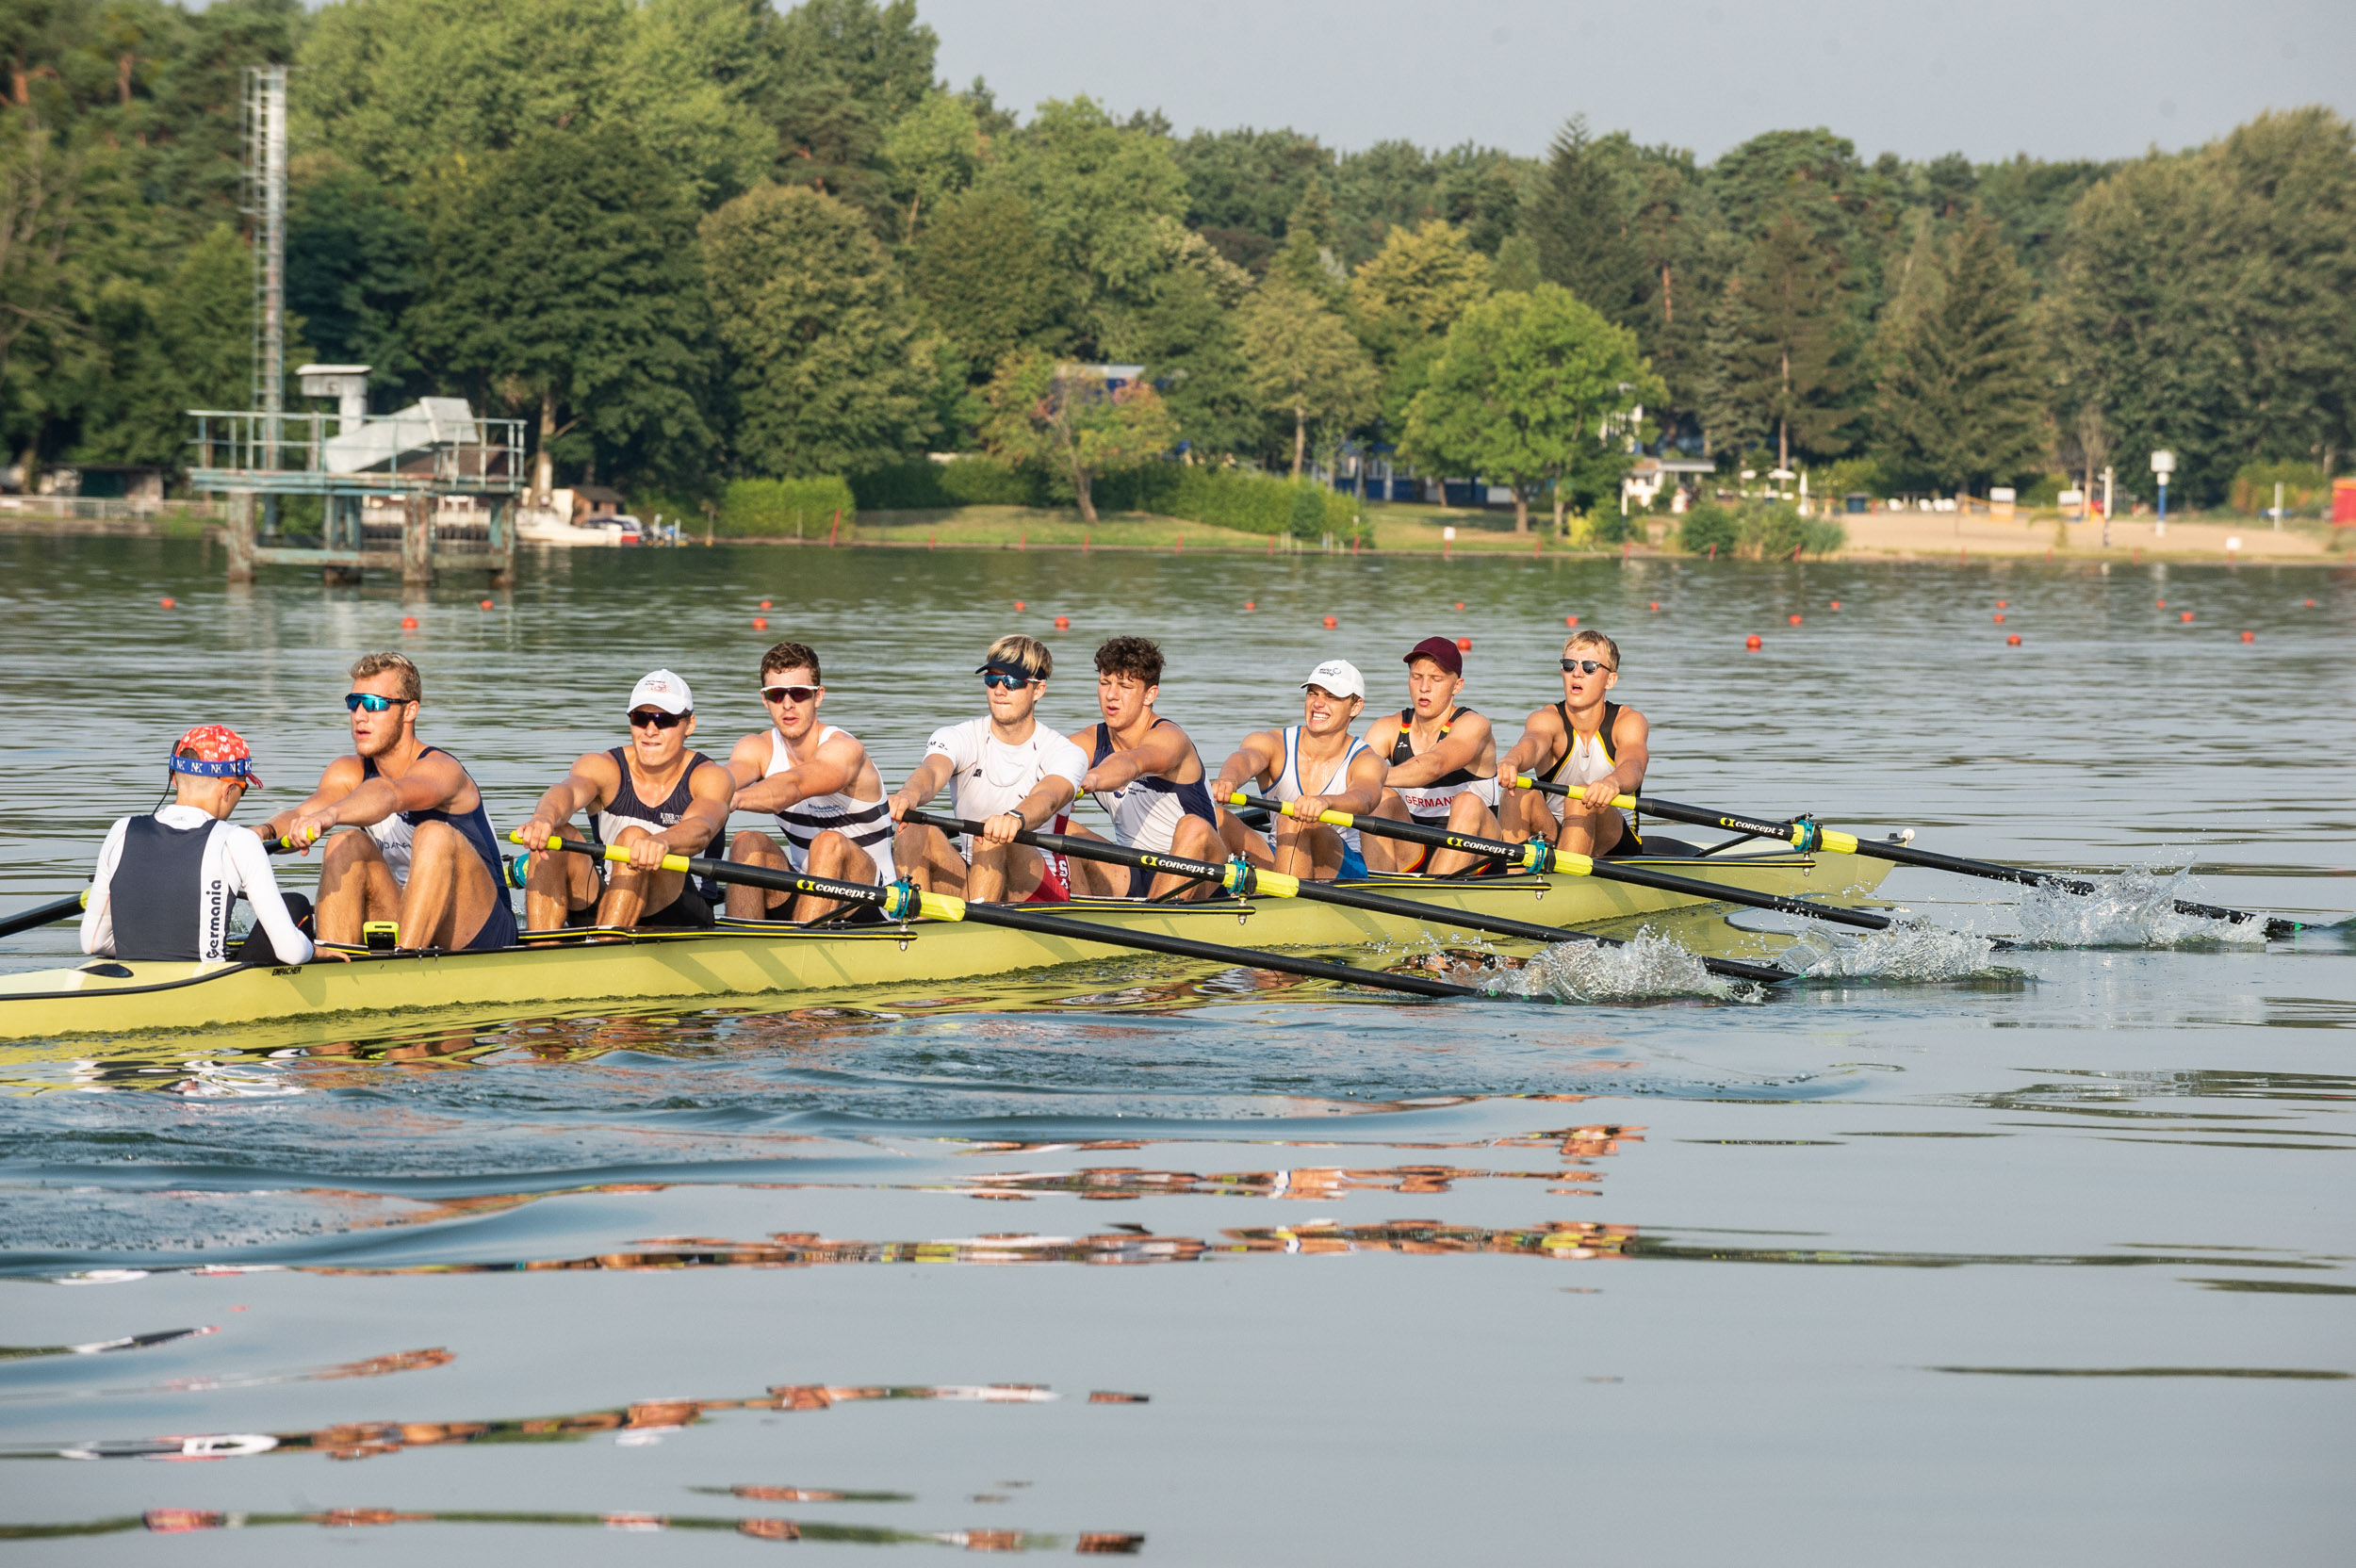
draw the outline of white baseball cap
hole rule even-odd
[[[1338,697],[1353,697],[1363,699],[1366,694],[1364,678],[1355,665],[1345,660],[1330,660],[1317,664],[1302,683],[1303,691],[1312,686],[1320,687]]]
[[[692,692],[683,678],[668,669],[659,669],[642,678],[633,688],[628,709],[633,712],[641,708],[651,707],[665,712],[681,715],[693,710]]]

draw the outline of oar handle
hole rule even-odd
[[[660,861],[661,869],[786,892],[805,893],[837,902],[865,904],[880,909],[888,919],[899,921],[916,914],[951,921],[963,919],[961,901],[944,895],[924,892],[903,880],[883,886],[840,881],[723,859],[667,854]],[[601,846],[550,833],[546,849],[585,855],[617,862],[629,862],[630,851],[620,846]],[[520,831],[508,834],[510,842],[526,844]]]
[[[33,907],[0,921],[0,937],[9,936],[78,914],[87,907],[90,890],[86,888],[79,893]]]
[[[1327,810],[1315,819],[1321,824],[1507,861],[1537,874],[1555,869],[1573,874],[1589,874],[1593,863],[1585,857],[1563,852],[1539,839],[1516,844],[1473,837],[1383,818]],[[1226,804],[1252,806],[1303,821],[1291,804],[1237,791],[1224,796]]]
[[[1508,780],[1508,787],[1529,790],[1558,797],[1563,797],[1584,792],[1560,783],[1539,779],[1528,774],[1514,774]],[[1627,794],[1614,795],[1610,804],[1623,809],[1639,809],[1640,803],[1637,798]]]
[[[1015,833],[1013,841],[1054,854],[1168,873],[1195,881],[1215,882],[1240,895],[1249,890],[1238,886],[1239,878],[1251,869],[1241,861],[1211,862],[1139,850],[1104,841],[1023,828]],[[909,808],[903,815],[903,823],[979,838],[986,825],[978,822]]]

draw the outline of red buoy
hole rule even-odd
[[[1059,630],[1067,630],[1070,627],[1070,621],[1068,616],[1059,614],[1055,619],[1055,628]]]
[[[2180,621],[2185,623],[2191,623],[2194,619],[2194,612],[2190,611],[2185,611],[2181,612],[2180,617]]]
[[[768,622],[766,617],[758,616],[753,619],[752,624],[753,629],[757,630],[766,630],[768,627]]]
[[[1760,649],[1762,645],[1762,639],[1758,634],[1751,634],[1746,639],[1745,645],[1748,650],[1756,651]]]
[[[1331,629],[1337,628],[1337,618],[1333,615],[1325,615],[1322,622],[1324,629]]]
[[[1024,611],[1025,607],[1024,601],[1019,600],[1014,602],[1014,611],[1019,613]]]
[[[487,612],[495,609],[495,601],[489,598],[480,601],[480,609]]]
[[[1992,616],[1994,624],[2003,624],[2005,619],[2004,613],[1999,612]]]
[[[1454,607],[1456,611],[1462,612],[1465,608],[1464,601],[1455,601]]]
[[[2021,639],[2019,633],[2008,634],[2007,641],[2007,645],[2014,646],[2021,645]]]
[[[2008,608],[2007,601],[2000,599],[1996,603],[1996,609],[2003,610]]]
[[[1246,612],[1251,612],[1255,611],[1256,607],[1255,601],[1246,601],[1243,608]]]
[[[1829,607],[1831,611],[1838,612],[1841,609],[1841,602],[1838,600],[1830,601]]]
[[[2255,631],[2245,630],[2240,633],[2240,641],[2245,644],[2255,643]]]
[[[2155,600],[2155,609],[2167,609],[2167,602],[2165,599]]]
[[[1649,601],[1648,610],[1654,612],[1658,612],[1661,607],[1658,601]]]
[[[1579,624],[1579,617],[1575,614],[1565,616],[1564,623],[1567,628],[1576,629]]]
[[[176,602],[174,598],[167,596],[160,598],[160,608],[167,610],[171,610],[176,607]]]
[[[761,601],[759,608],[763,611],[769,610],[774,607],[771,599],[765,598]]]
[[[1467,637],[1460,637],[1457,641],[1457,646],[1460,652],[1470,652],[1472,645],[1471,640]]]
[[[2312,598],[2304,600],[2304,607],[2312,609],[2316,607],[2316,601]]]
[[[1795,627],[1803,624],[1803,616],[1798,613],[1793,613],[1789,616],[1789,624]]]
[[[401,619],[401,628],[405,631],[413,631],[418,629],[419,623],[416,616],[405,616]]]

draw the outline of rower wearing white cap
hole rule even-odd
[[[692,693],[682,678],[664,668],[643,677],[632,691],[627,713],[630,743],[581,756],[566,777],[545,794],[518,834],[533,854],[526,878],[528,928],[537,931],[594,923],[600,926],[702,926],[713,923],[711,905],[680,873],[661,869],[664,856],[700,854],[726,826],[735,782],[727,766],[686,746],[695,730]],[[544,853],[551,834],[572,839],[569,823],[577,812],[590,812],[594,841],[629,851],[628,862],[608,862],[599,856]]]
[[[1219,800],[1247,786],[1295,807],[1298,815],[1279,816],[1272,821],[1274,870],[1305,878],[1360,880],[1367,874],[1357,830],[1337,830],[1314,820],[1327,809],[1356,815],[1372,814],[1380,805],[1389,764],[1352,735],[1350,727],[1364,707],[1364,676],[1348,661],[1333,660],[1319,663],[1305,681],[1302,723],[1251,734],[1222,767],[1213,795]],[[1268,854],[1251,836],[1242,834],[1241,853],[1260,863]]]

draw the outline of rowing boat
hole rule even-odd
[[[919,920],[904,923],[807,928],[780,923],[723,921],[711,929],[546,934],[508,948],[478,952],[424,953],[347,950],[351,962],[322,960],[300,967],[96,958],[78,966],[0,975],[0,1040],[188,1030],[346,1014],[460,1007],[508,1018],[552,1006],[731,999],[991,976],[1131,955],[1131,949],[979,924]],[[1691,895],[1552,873],[1476,879],[1377,877],[1365,884],[1429,906],[1425,920],[1284,898],[1170,903],[1082,899],[1061,906],[1025,906],[1121,931],[1143,931],[1265,948],[1327,949],[1449,939],[1486,947],[1494,939],[1449,928],[1450,910],[1504,916],[1559,926],[1587,926],[1706,903]],[[1763,847],[1712,858],[1637,858],[1617,861],[1759,892],[1838,900],[1872,893],[1888,869],[1885,862]]]

